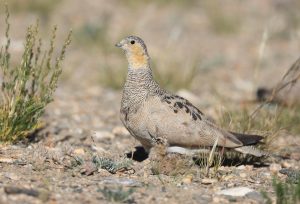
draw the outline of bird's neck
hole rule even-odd
[[[158,84],[153,80],[152,71],[150,67],[136,69],[129,66],[128,72],[127,76],[123,91],[122,102],[122,106],[127,107],[134,107],[138,108],[145,100],[149,95],[155,92],[160,89]]]

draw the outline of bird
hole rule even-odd
[[[263,138],[262,136],[237,133],[225,130],[219,127],[208,117],[190,102],[186,99],[170,92],[164,89],[155,81],[150,64],[150,57],[148,53],[146,45],[140,37],[134,36],[129,36],[114,45],[123,50],[126,56],[128,63],[128,69],[122,95],[120,113],[120,118],[123,124],[132,136],[137,139],[149,154],[151,148],[158,144],[163,144],[168,146],[171,152],[176,152],[189,154],[192,151],[205,147],[213,147],[215,143],[220,147],[233,150],[241,153],[261,157],[267,155],[266,152],[255,147]]]

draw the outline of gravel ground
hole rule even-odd
[[[284,181],[287,176],[278,172],[283,168],[299,169],[300,165],[299,158],[299,146],[285,148],[285,153],[289,158],[271,161],[258,166],[253,163],[235,165],[221,166],[216,176],[211,178],[204,177],[198,165],[192,165],[190,169],[183,167],[172,174],[166,175],[154,175],[151,170],[153,166],[151,160],[143,158],[136,159],[126,158],[129,152],[139,145],[128,133],[123,127],[118,117],[118,112],[120,101],[120,92],[98,87],[83,91],[72,92],[70,88],[65,87],[58,90],[55,101],[48,108],[44,118],[45,127],[32,136],[27,143],[5,146],[1,147],[0,156],[0,166],[1,170],[0,177],[0,203],[93,203],[110,202],[109,192],[122,192],[129,195],[124,198],[125,202],[132,203],[227,203],[234,202],[241,203],[265,203],[260,191],[268,192],[274,200],[274,193],[271,186],[273,175]],[[100,158],[109,158],[119,163],[122,168],[111,171],[97,167],[93,161],[95,154]],[[222,195],[222,190],[235,187],[248,187],[251,192],[244,195],[242,189],[234,190],[234,194],[241,192],[241,196],[231,195]],[[186,159],[174,155],[166,162],[173,168]],[[165,173],[169,170],[160,170]]]
[[[182,3],[166,4],[159,1],[129,1],[125,3],[120,1],[88,0],[83,4],[81,0],[41,1],[36,0],[24,1],[10,0],[21,7],[11,9],[11,29],[12,41],[11,48],[13,63],[21,55],[25,28],[39,16],[43,40],[52,25],[57,24],[59,28],[57,38],[59,45],[62,41],[69,29],[73,28],[74,33],[72,45],[68,51],[61,80],[53,102],[49,105],[42,119],[42,127],[25,141],[12,145],[0,145],[0,203],[105,203],[117,201],[134,203],[266,203],[261,191],[266,192],[275,203],[275,195],[272,185],[273,176],[284,182],[287,177],[286,170],[297,177],[300,167],[300,135],[293,135],[283,130],[273,143],[272,150],[281,158],[272,158],[260,164],[253,162],[227,162],[220,167],[216,175],[209,177],[204,176],[203,169],[191,159],[177,155],[170,155],[163,157],[160,149],[147,157],[135,139],[129,135],[119,119],[119,109],[122,91],[104,87],[119,86],[126,73],[125,57],[113,45],[125,36],[133,34],[142,37],[147,44],[153,65],[162,82],[180,93],[214,119],[218,119],[221,110],[241,110],[245,105],[244,101],[252,101],[257,86],[271,87],[279,81],[288,68],[299,56],[299,4],[297,0],[282,1],[278,0],[228,1],[219,5],[210,1],[194,2],[190,5]],[[194,66],[197,71],[190,84],[178,82]],[[300,84],[298,83],[290,95],[299,97]],[[175,75],[170,84],[164,81],[168,74]],[[100,81],[104,77],[112,84]],[[6,42],[1,34],[0,44]],[[40,2],[49,3],[50,9],[46,6]],[[3,13],[0,13],[0,19],[4,19]]]

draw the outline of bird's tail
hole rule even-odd
[[[267,152],[259,149],[253,146],[243,146],[241,147],[235,148],[235,150],[244,154],[247,154],[252,155],[258,157],[267,157],[271,155]]]
[[[244,146],[253,145],[254,145],[260,142],[263,138],[262,136],[256,135],[243,134],[241,133],[229,132],[232,134],[240,141],[242,142]]]

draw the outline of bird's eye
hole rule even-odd
[[[129,42],[132,44],[135,44],[135,41],[133,40]]]

